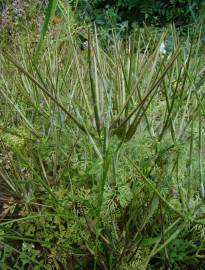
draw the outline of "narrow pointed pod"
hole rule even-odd
[[[165,132],[169,125],[171,125],[171,130],[172,138],[175,143],[176,139],[176,133],[175,135],[173,120],[171,116],[174,109],[174,105],[176,101],[177,92],[179,88],[180,81],[182,69],[182,67],[179,72],[179,77],[178,75],[177,81],[172,97],[170,107],[168,111],[168,113],[163,126],[162,130],[160,134],[159,139],[161,141]]]
[[[8,53],[4,52],[4,56],[17,67],[20,71],[22,73],[25,75],[46,95],[64,112],[79,128],[80,129],[84,132],[85,132],[85,130],[83,126],[76,117],[71,114],[56,98],[52,96],[48,90],[33,77],[33,75],[32,75],[20,65],[18,61],[15,59],[9,54]]]
[[[130,116],[125,116],[124,112],[127,111],[131,102],[133,95],[136,91],[139,83],[143,78],[145,73],[148,73],[147,86],[145,90],[145,94],[149,89],[151,81],[153,78],[153,76],[158,59],[160,42],[164,39],[165,35],[165,33],[163,33],[157,46],[153,53],[149,58],[146,64],[146,60],[145,63],[141,68],[139,72],[139,77],[137,81],[133,86],[133,90],[128,91],[128,80],[126,74],[126,72],[119,49],[116,46],[117,50],[117,54],[119,58],[119,62],[122,70],[123,78],[125,82],[125,86],[124,101],[122,105],[120,106],[122,107],[113,123],[112,122],[111,129],[116,124],[121,117],[123,113],[124,119]],[[150,66],[152,66],[151,73],[150,70]],[[155,82],[157,80],[157,76],[156,75],[156,78]],[[148,44],[147,47],[145,48],[148,48]],[[124,125],[126,125],[125,122]],[[121,129],[121,127],[118,128]],[[140,52],[139,50],[138,53]]]
[[[69,40],[71,44],[71,48],[73,53],[73,57],[76,69],[76,71],[79,81],[82,93],[83,93],[83,97],[85,101],[87,113],[88,113],[91,123],[93,119],[92,118],[93,114],[91,105],[89,100],[89,96],[88,95],[84,84],[82,75],[81,74],[80,64],[75,42],[73,38],[73,34],[71,32],[70,28],[68,28]],[[86,66],[86,74],[89,73],[89,67],[87,68]]]
[[[199,110],[198,123],[199,121],[198,126],[199,124],[198,131],[199,135],[197,136],[199,137],[198,140],[198,161],[199,171],[199,175],[200,195],[202,199],[203,201],[205,197],[205,190],[204,185],[203,174],[202,167],[203,169],[202,163],[203,165],[202,154],[202,127],[201,123],[202,121],[201,114],[201,110]]]
[[[191,202],[193,201],[192,198],[193,193],[192,190],[192,178],[193,166],[192,162],[193,158],[194,134],[194,122],[192,118],[191,125],[190,143],[189,155],[188,164],[188,166],[187,185],[187,210],[191,212],[192,206]]]
[[[162,73],[162,75],[160,78],[150,91],[151,93],[150,98],[149,96],[141,102],[141,106],[139,106],[138,111],[138,112],[136,115],[136,116],[129,127],[127,132],[126,135],[126,139],[129,140],[132,138],[135,133],[137,128],[141,121],[141,120],[145,115],[145,114],[149,107],[152,101],[158,90],[159,85],[160,87],[161,82],[163,82],[163,78],[165,77],[167,70],[168,72],[168,67],[166,70],[166,72]],[[143,109],[143,105],[146,101],[147,103],[146,105]],[[168,66],[171,67],[171,66],[172,65]],[[172,64],[174,61],[173,59],[173,61]],[[153,94],[152,92],[153,90]],[[141,111],[142,109],[142,113]]]
[[[92,51],[91,43],[92,41],[90,31],[89,29],[88,34],[88,54],[89,72],[90,85],[92,101],[94,113],[94,118],[98,134],[100,135],[101,126],[100,125],[99,105],[99,101],[98,88],[97,83],[98,85],[98,79],[97,74],[95,57]]]
[[[148,92],[142,100],[130,113],[126,119],[118,126],[117,130],[118,130],[124,126],[131,118],[136,112],[140,110],[143,105],[148,99],[151,95],[151,98],[153,93],[155,95],[162,80],[166,74],[167,72],[172,66],[174,62],[177,58],[180,53],[180,50],[178,49],[173,56],[160,77],[150,88]],[[133,129],[133,127],[130,128]],[[134,124],[133,125],[134,127]],[[129,133],[129,130],[128,131]]]
[[[30,129],[31,133],[37,137],[37,138],[41,138],[42,136],[35,128],[30,120],[26,117],[24,113],[14,101],[10,98],[6,92],[1,89],[0,90],[0,91],[6,100],[14,107],[16,111],[21,117],[25,123],[26,126]]]

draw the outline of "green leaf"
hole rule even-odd
[[[58,1],[59,0],[49,0],[48,6],[47,7],[44,21],[43,26],[41,32],[39,41],[37,45],[34,57],[34,61],[36,62],[40,54],[43,44],[49,24],[50,21],[54,15],[57,7]]]
[[[155,196],[152,201],[152,203],[147,215],[144,222],[144,226],[147,224],[154,214],[157,209],[158,209],[159,201],[159,197],[157,196]]]

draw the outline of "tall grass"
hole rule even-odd
[[[55,14],[58,4],[58,0],[49,0],[48,3],[45,15],[45,17],[42,29],[40,34],[40,38],[36,48],[34,59],[34,61],[37,61],[38,58],[41,52],[41,51],[46,34],[46,33],[48,29],[49,23]]]

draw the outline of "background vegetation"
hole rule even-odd
[[[174,22],[178,26],[182,26],[190,23],[195,21],[199,15],[200,11],[204,5],[203,1],[197,0],[192,0],[188,1],[184,0],[159,0],[155,1],[151,0],[146,1],[134,0],[119,0],[115,1],[111,0],[96,0],[92,1],[82,0],[77,1],[75,0],[70,0],[71,4],[76,8],[80,9],[80,17],[90,20],[94,20],[96,23],[101,25],[106,23],[109,18],[113,22],[117,23],[128,22],[129,25],[136,22],[141,24],[145,22],[148,24],[163,25],[167,23]]]

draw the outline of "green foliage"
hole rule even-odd
[[[50,22],[52,18],[55,14],[57,8],[58,2],[58,0],[49,0],[48,5],[47,7],[44,21],[40,36],[40,39],[37,45],[37,47],[35,53],[34,62],[38,58],[43,44],[43,42],[45,38],[46,33],[48,29],[49,23]]]
[[[181,40],[173,26],[164,31],[153,31],[146,27],[142,29],[136,28],[132,35],[123,41],[118,38],[113,29],[111,46],[102,49],[98,31],[71,24],[70,10],[59,1],[59,7],[62,17],[62,29],[52,25],[42,48],[42,56],[35,65],[31,59],[34,51],[33,40],[29,34],[27,43],[22,42],[19,50],[18,36],[14,45],[16,54],[4,51],[0,58],[1,123],[0,166],[0,268],[7,269],[111,269],[187,269],[191,264],[193,269],[204,269],[203,261],[205,225],[204,218],[204,132],[205,125],[204,100],[204,62],[200,34]],[[83,48],[79,46],[79,35],[86,36],[88,43]],[[167,51],[163,54],[159,48],[164,41]],[[113,13],[109,10],[107,14],[114,22]]]
[[[135,22],[142,24],[144,21],[148,24],[156,24],[160,25],[165,24],[169,22],[174,22],[179,25],[183,25],[195,21],[199,15],[199,12],[203,5],[203,1],[197,0],[192,0],[188,1],[184,0],[159,0],[155,1],[151,0],[146,1],[134,0],[130,0],[106,1],[102,0],[90,1],[82,0],[80,1],[71,1],[72,4],[76,3],[81,11],[79,16],[87,17],[91,20],[95,20],[96,24],[102,24],[106,25],[108,22],[113,23],[127,21],[131,24]],[[110,21],[109,19],[107,14],[111,14]]]
[[[35,1],[35,4],[32,0],[24,1],[10,1],[6,1],[0,2],[0,24],[1,38],[0,43],[3,45],[4,42],[11,45],[12,43],[12,38],[19,34],[21,32],[22,33],[29,32],[27,31],[33,32],[33,35],[38,35],[43,13],[45,9],[45,4],[41,1]],[[25,41],[23,38],[21,42]]]

